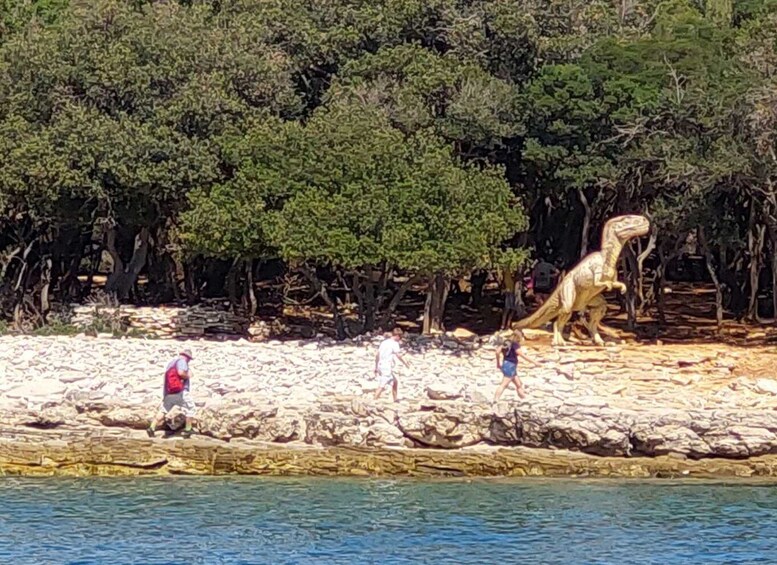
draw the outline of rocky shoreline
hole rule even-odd
[[[602,457],[572,451],[519,447],[510,448],[480,447],[451,450],[348,447],[321,447],[271,444],[241,441],[225,443],[210,439],[174,440],[151,442],[140,438],[121,436],[70,436],[66,442],[41,433],[33,440],[28,436],[24,442],[3,440],[0,461],[0,476],[110,476],[211,475],[324,476],[376,477],[399,476],[428,478],[453,477],[570,477],[685,478],[757,478],[774,479],[777,475],[777,455],[760,456],[741,460],[714,458],[695,460],[675,456],[639,457]]]
[[[581,346],[558,350],[549,347],[546,333],[535,332],[525,350],[543,366],[523,369],[528,398],[520,402],[509,389],[497,405],[489,402],[500,378],[494,366],[494,341],[467,336],[418,339],[405,345],[412,368],[400,373],[400,403],[372,400],[375,339],[337,344],[324,340],[250,343],[186,341],[194,351],[193,393],[199,409],[199,435],[185,441],[176,434],[149,440],[142,431],[159,401],[162,366],[183,345],[178,341],[76,337],[2,337],[0,345],[0,475],[246,474],[465,476],[687,476],[712,477],[777,476],[777,382],[766,375],[777,357],[765,347],[727,347],[719,344]],[[753,368],[755,358],[761,358],[767,373]],[[170,427],[180,426],[181,414],[171,415]],[[555,372],[561,366],[572,378]]]

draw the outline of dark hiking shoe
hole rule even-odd
[[[154,438],[155,436],[155,430],[150,427],[149,426],[146,430],[147,435],[151,438]]]
[[[187,439],[191,437],[193,433],[193,431],[191,430],[184,430],[182,433],[182,437],[185,439]]]

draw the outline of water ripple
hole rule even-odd
[[[0,563],[33,564],[93,564],[116,563],[161,564],[224,564],[478,563],[529,562],[555,564],[773,563],[777,560],[777,487],[752,484],[727,484],[606,481],[437,482],[402,480],[281,479],[249,478],[170,478],[150,479],[0,479]]]

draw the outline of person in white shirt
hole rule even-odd
[[[393,400],[396,402],[398,393],[398,382],[393,370],[396,358],[409,368],[409,365],[400,354],[400,343],[403,333],[400,328],[395,328],[392,333],[391,337],[387,338],[380,345],[375,360],[375,376],[378,378],[379,386],[375,393],[375,399],[379,398],[384,388],[391,383]]]

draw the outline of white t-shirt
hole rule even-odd
[[[400,352],[400,344],[393,338],[386,339],[380,344],[378,352],[378,368],[380,372],[386,374],[391,373],[394,360],[394,355]]]

